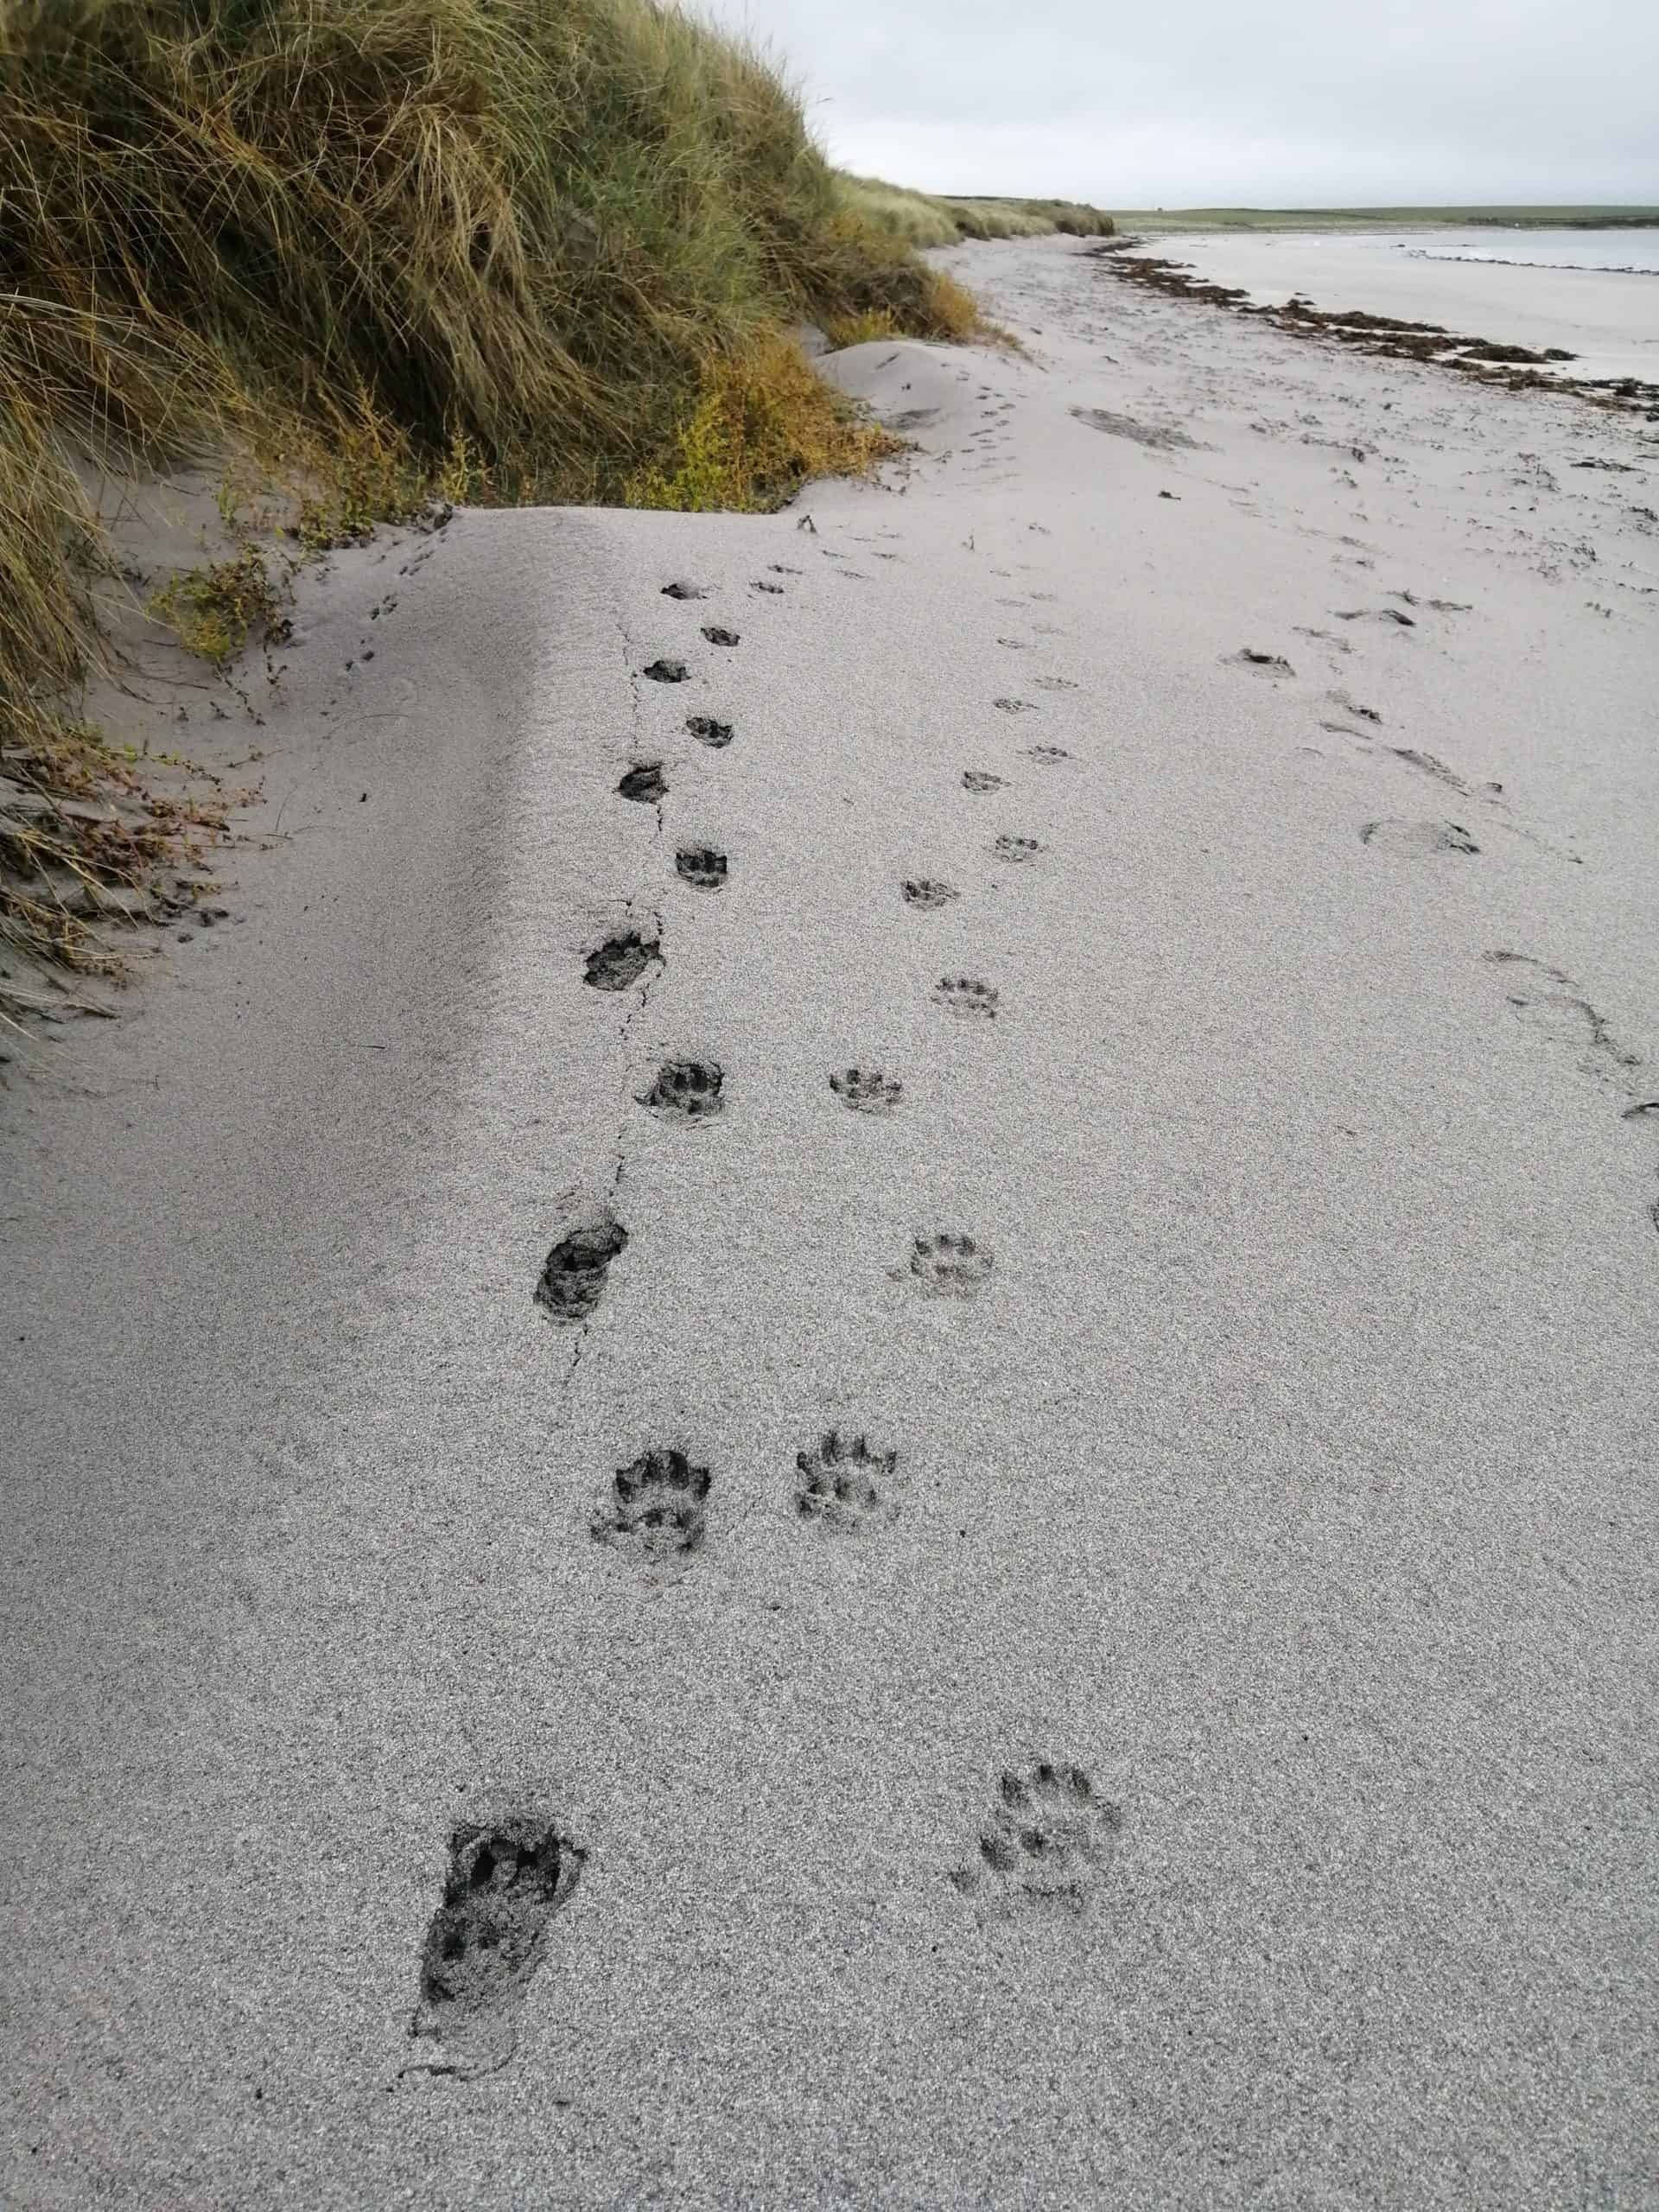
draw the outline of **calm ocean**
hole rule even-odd
[[[1400,251],[1433,260],[1469,260],[1516,266],[1610,270],[1659,275],[1659,227],[1598,230],[1497,229],[1485,226],[1467,231],[1400,235],[1389,240]]]

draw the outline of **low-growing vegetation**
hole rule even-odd
[[[1112,235],[1113,217],[1085,204],[1058,200],[940,196],[843,173],[841,184],[848,206],[874,224],[895,233],[917,248],[938,247],[969,239],[990,240],[1063,233],[1094,237]]]
[[[283,514],[302,548],[340,543],[446,497],[760,508],[780,501],[810,474],[868,469],[887,442],[812,373],[790,332],[808,321],[830,334],[962,338],[976,324],[972,300],[918,257],[906,227],[860,201],[810,137],[795,93],[760,54],[653,0],[28,0],[0,7],[0,715],[5,722],[3,864],[29,865],[34,888],[0,912],[0,931],[57,959],[99,960],[78,931],[117,822],[124,829],[112,890],[142,878],[152,799],[73,706],[104,647],[97,608],[115,580],[82,464],[139,471],[191,454],[224,469],[232,524],[248,499]],[[265,569],[252,545],[154,593],[151,612],[217,666],[276,615]],[[39,922],[55,887],[76,910],[74,930]],[[46,848],[67,857],[68,877],[35,864]]]

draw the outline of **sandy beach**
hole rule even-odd
[[[1023,350],[864,344],[827,366],[916,445],[877,485],[820,484],[777,517],[468,510],[308,574],[259,743],[266,795],[215,926],[168,947],[115,1023],[69,1028],[2,1091],[10,1483],[3,1681],[8,2043],[0,2201],[23,2207],[968,2206],[1649,2208],[1659,2204],[1655,1313],[1659,1289],[1659,756],[1653,740],[1659,439],[1640,417],[1373,358],[1120,284],[1060,238],[944,254]]]

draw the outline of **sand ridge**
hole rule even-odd
[[[20,2203],[1622,2204],[1650,2188],[1655,1947],[1650,1318],[1659,1246],[1649,677],[1659,543],[1643,518],[1659,462],[1637,425],[1316,349],[1188,305],[1111,291],[1065,241],[950,256],[1027,345],[1025,356],[875,344],[830,365],[918,447],[881,487],[818,486],[776,518],[550,512],[455,517],[358,650],[407,545],[353,557],[302,604],[272,752],[309,810],[305,835],[248,869],[249,926],[184,949],[121,1033],[63,1047],[53,1115],[7,1096],[19,1177],[7,1275],[22,1447],[7,1643],[16,2049],[3,2191]]]

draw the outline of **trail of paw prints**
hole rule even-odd
[[[617,1471],[601,1499],[590,1525],[594,1541],[619,1553],[636,1567],[672,1570],[685,1564],[703,1545],[706,1535],[706,1503],[713,1484],[709,1468],[695,1465],[683,1449],[651,1449]]]
[[[1109,1868],[1124,1823],[1122,1808],[1101,1795],[1088,1771],[1081,1766],[1040,1761],[1027,1770],[1005,1770],[970,1857],[950,1877],[959,1892],[998,1914],[1030,1909],[1082,1913]]]
[[[551,1920],[570,1901],[587,1854],[557,1822],[536,1808],[506,1808],[488,1818],[462,1821],[452,1830],[447,1877],[422,1950],[417,2002],[409,2032],[422,2051],[409,2069],[475,2078],[506,2064],[517,2046],[519,2015],[527,1991],[543,1962]]]
[[[904,1096],[903,1083],[878,1069],[868,1070],[853,1067],[831,1073],[828,1081],[833,1092],[849,1110],[871,1116],[892,1114],[902,1103]]]
[[[925,1296],[970,1300],[979,1295],[994,1274],[995,1262],[990,1248],[974,1237],[959,1232],[938,1231],[915,1236],[906,1266],[892,1271],[893,1278]]]
[[[890,1491],[898,1465],[897,1451],[872,1451],[865,1435],[845,1438],[831,1428],[813,1446],[798,1452],[795,1508],[798,1520],[828,1536],[855,1536],[891,1522],[898,1517],[899,1508]]]

